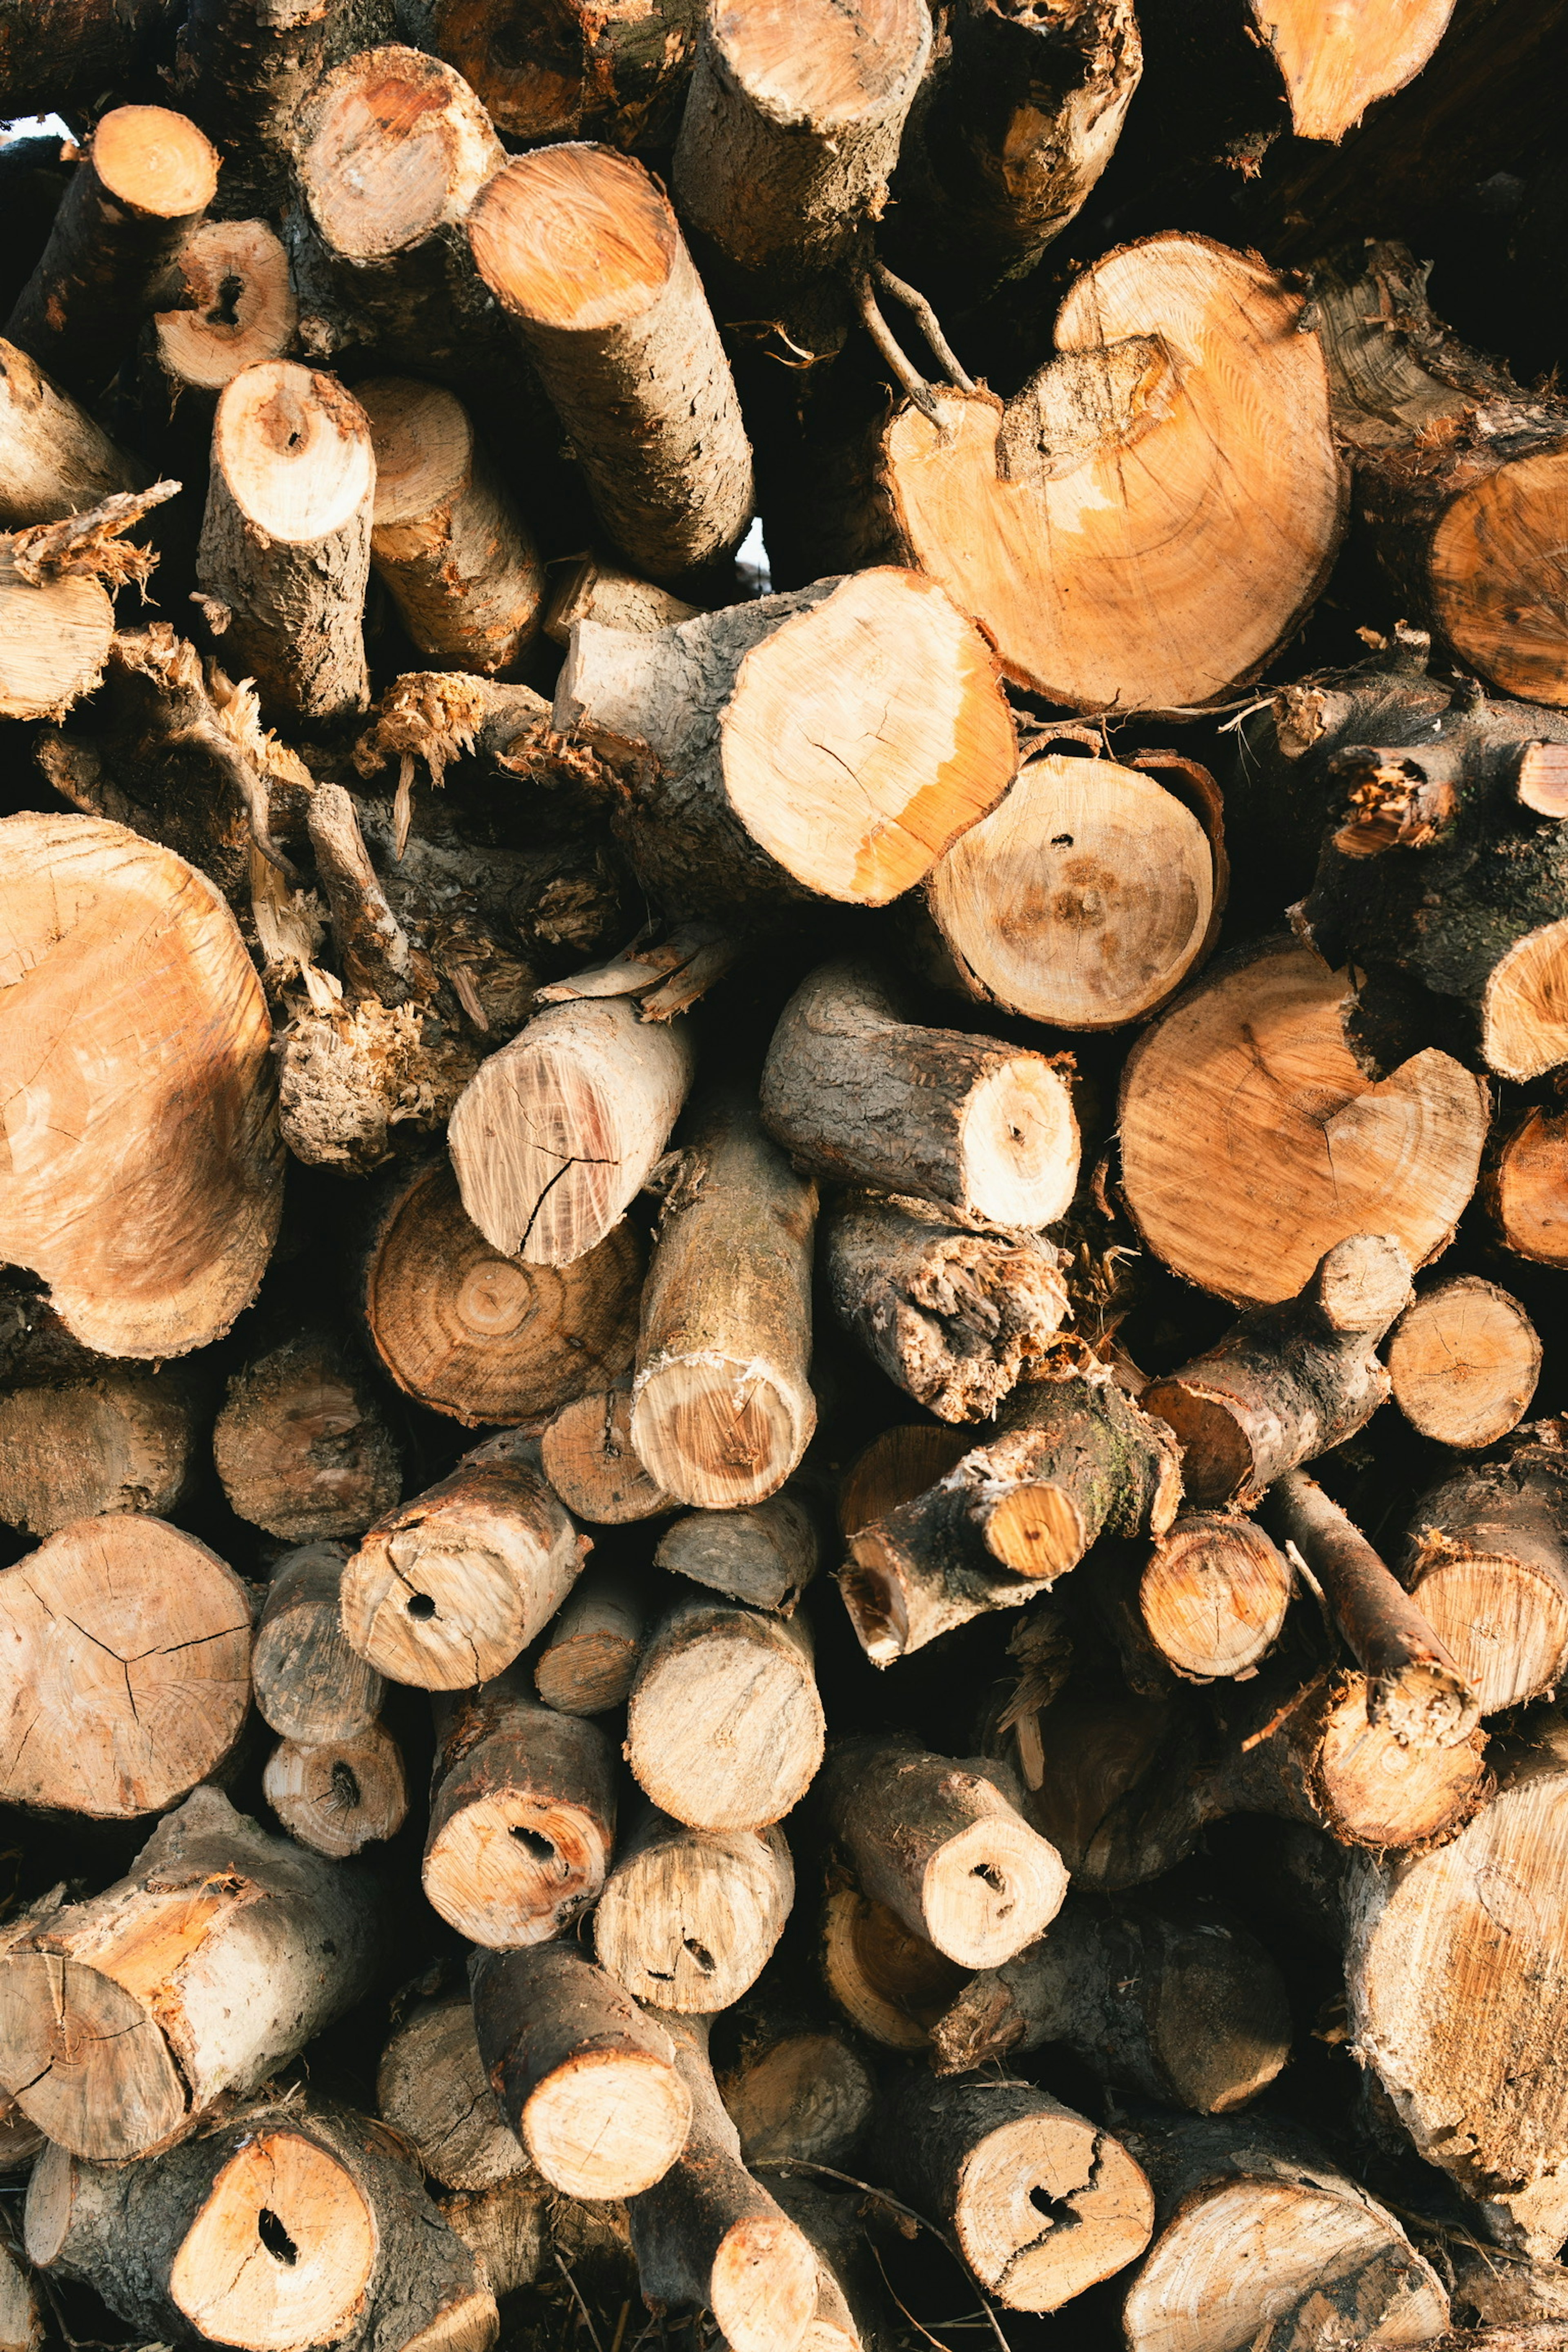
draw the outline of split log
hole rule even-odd
[[[362,625],[369,565],[375,464],[369,425],[360,406],[335,379],[280,359],[247,369],[228,384],[218,402],[197,569],[209,621],[221,624],[227,658],[254,677],[267,714],[315,722],[342,719],[365,708],[370,698]]]
[[[947,1220],[921,1201],[852,1192],[837,1202],[825,1217],[826,1276],[835,1312],[883,1371],[915,1401],[947,1422],[988,1419],[1017,1383],[1036,1371],[1071,1309],[1057,1249],[1031,1234],[989,1231],[977,1221]]]
[[[530,2158],[504,2116],[479,2053],[473,2004],[465,1993],[423,2002],[400,2021],[384,2048],[376,2074],[377,2112],[415,2150],[426,2173],[447,2189],[479,2193],[509,2180],[535,2179]]]
[[[1076,1189],[1080,1143],[1068,1087],[1060,1071],[1044,1055],[1014,1049],[989,1038],[921,1027],[904,1021],[896,988],[870,963],[844,961],[822,966],[804,982],[784,1010],[770,1045],[760,1092],[763,1122],[797,1164],[825,1177],[942,1202],[1011,1227],[1037,1230],[1063,1215]]]
[[[821,1529],[816,1493],[808,1480],[798,1478],[781,1492],[751,1507],[687,1513],[674,1520],[661,1537],[654,1557],[657,1566],[755,1608],[792,1616],[805,1586],[816,1572],[821,1554]]]
[[[1448,2299],[1432,2266],[1415,2251],[1397,2220],[1301,2136],[1269,2121],[1135,2121],[1127,2140],[1155,2188],[1157,2237],[1126,2295],[1122,2316],[1129,2352],[1207,2352],[1267,2333],[1283,2344],[1332,2340],[1425,2342],[1448,2325]]]
[[[284,1739],[307,1744],[350,1740],[371,1728],[380,1710],[384,1686],[381,1676],[350,1647],[342,1633],[340,1595],[346,1552],[341,1544],[316,1542],[285,1553],[274,1566],[258,1624],[250,1670],[256,1704],[264,1721]]]
[[[840,2028],[779,2015],[771,2002],[760,2002],[754,2014],[749,2008],[741,2018],[741,2041],[734,2061],[718,2075],[718,2088],[740,2137],[742,2158],[751,2166],[817,2165],[841,2168],[858,2143],[870,2119],[876,2098],[876,2082],[868,2063]]]
[[[142,488],[147,478],[142,464],[118,449],[95,421],[21,349],[0,341],[0,524],[8,530],[60,519],[91,507],[105,498]]]
[[[1405,88],[1421,72],[1445,33],[1453,12],[1453,0],[1420,0],[1391,16],[1343,16],[1312,0],[1287,0],[1268,15],[1258,0],[1252,0],[1252,14],[1286,84],[1294,131],[1299,138],[1336,142],[1358,126],[1368,106]]]
[[[162,107],[125,106],[102,115],[68,186],[45,250],[5,323],[5,335],[78,399],[90,404],[106,390],[153,301],[154,289],[216,193],[218,158],[197,124]]]
[[[1295,1298],[1330,1247],[1355,1234],[1385,1233],[1417,1269],[1445,1248],[1476,1185],[1489,1111],[1486,1086],[1445,1052],[1422,1049],[1374,1084],[1351,1053],[1342,1026],[1350,985],[1309,949],[1274,940],[1239,954],[1204,980],[1133,1045],[1122,1077],[1120,1120],[1123,1197],[1146,1244],[1186,1279],[1241,1306]]]
[[[1568,1679],[1568,1458],[1562,1447],[1559,1423],[1527,1429],[1492,1462],[1461,1466],[1416,1503],[1399,1569],[1420,1610],[1476,1690],[1483,1717],[1550,1693]]]
[[[273,0],[193,0],[181,26],[174,86],[182,102],[215,141],[224,159],[219,202],[230,216],[276,215],[293,194],[292,173],[304,103],[325,73],[341,60],[389,37],[392,29],[393,0],[342,0],[331,8],[273,5]]]
[[[595,1716],[624,1704],[629,1696],[642,1652],[648,1606],[642,1580],[625,1570],[592,1565],[582,1575],[546,1631],[534,1668],[535,1689],[542,1702],[560,1714]]]
[[[239,1579],[198,1539],[152,1517],[123,1514],[76,1521],[0,1576],[0,1797],[11,1804],[120,1821],[163,1811],[218,1769],[238,1741],[249,1700],[250,1604]]]
[[[13,1927],[0,1961],[0,2077],[20,2107],[63,2150],[99,2162],[145,2155],[185,2136],[223,2095],[247,2095],[370,1989],[383,1948],[384,1924],[375,1883],[360,1869],[332,1864],[260,1830],[214,1788],[200,1788],[160,1823],[124,1878],[94,1898],[61,1905],[56,1897]]]
[[[606,1391],[593,1391],[562,1408],[542,1434],[542,1455],[546,1478],[575,1517],[598,1524],[622,1525],[657,1516],[675,1507],[674,1500],[651,1478],[637,1456],[631,1439],[632,1392],[629,1381]]]
[[[1525,1309],[1507,1291],[1478,1276],[1459,1276],[1420,1294],[1400,1318],[1390,1336],[1387,1361],[1393,1396],[1408,1421],[1425,1436],[1458,1450],[1473,1451],[1496,1444],[1522,1420],[1534,1395],[1542,1361],[1542,1342]]]
[[[629,1701],[626,1755],[636,1780],[656,1807],[689,1827],[713,1832],[763,1829],[784,1818],[805,1793],[822,1760],[825,1735],[823,1708],[815,1680],[811,1634],[803,1616],[783,1619],[696,1598],[676,1601],[647,1640]]]
[[[228,220],[202,222],[184,241],[171,272],[170,306],[153,313],[157,363],[166,387],[170,416],[181,400],[194,404],[205,422],[209,400],[247,367],[284,358],[294,341],[299,315],[284,245],[264,220]]]
[[[226,1496],[237,1516],[291,1544],[360,1535],[397,1502],[402,1482],[398,1449],[383,1416],[374,1385],[352,1349],[330,1327],[307,1325],[248,1360],[232,1378],[214,1430],[214,1456]]]
[[[122,1510],[168,1516],[186,1500],[199,1465],[201,1390],[179,1370],[109,1364],[94,1371],[84,1351],[79,1377],[12,1388],[0,1396],[0,1520],[43,1537],[71,1523]]]
[[[292,2352],[329,2340],[350,2352],[487,2352],[500,2327],[495,2302],[464,2242],[446,2224],[400,2145],[382,2126],[322,2100],[295,2097],[243,2106],[218,2127],[137,2166],[89,2164],[58,2147],[32,2178],[26,2211],[26,2242],[36,2263],[88,2283],[135,2328],[160,2340],[242,2344]]]
[[[847,1885],[831,1885],[824,1906],[821,1944],[822,1976],[829,1992],[853,2025],[882,2047],[909,2053],[930,2047],[932,2029],[962,1991],[966,1973],[919,1936],[910,1934],[894,1911]]]
[[[511,1432],[475,1448],[447,1478],[388,1514],[372,1528],[342,1573],[342,1628],[351,1646],[387,1678],[434,1690],[463,1690],[502,1673],[550,1620],[573,1587],[588,1548],[538,1473],[535,1441]]]
[[[426,1896],[444,1919],[473,1942],[494,1948],[521,1948],[566,1933],[599,1895],[613,1847],[616,1800],[611,1749],[603,1733],[591,1722],[555,1714],[525,1696],[519,1677],[502,1675],[443,1704],[422,1875]]]
[[[841,1533],[847,1538],[940,1482],[970,1449],[969,1432],[932,1423],[917,1423],[889,1427],[865,1447],[845,1472],[840,1489],[838,1509]]]
[[[661,2021],[642,2012],[624,1987],[569,1942],[475,1956],[470,1965],[475,2024],[482,2064],[508,2120],[546,2182],[569,2195],[595,2200],[629,2198],[652,2188],[679,2158],[692,2120],[693,2102]]]
[[[508,0],[400,0],[399,14],[413,38],[458,68],[474,86],[501,133],[520,142],[600,138],[622,149],[666,146],[686,93],[700,12],[693,0],[616,0],[591,7],[572,0],[557,12],[518,20]]]
[[[753,1984],[775,1948],[793,1904],[795,1881],[789,1847],[778,1827],[716,1832],[694,1830],[649,1807],[623,1843],[595,1915],[595,1947],[600,1960],[640,2001],[684,2014],[728,2010]]]
[[[1007,2310],[1051,2312],[1136,2259],[1150,2242],[1154,2202],[1147,2178],[1121,2141],[1031,2085],[1009,2083],[943,2082],[912,2070],[893,2084],[878,2114],[880,2173],[896,2193],[952,2232],[975,2279]]]
[[[570,643],[571,629],[576,622],[589,620],[617,628],[647,632],[696,617],[698,607],[597,556],[590,554],[552,563],[560,577],[550,593],[542,624],[543,633],[564,649]]]
[[[1568,1196],[1568,1114],[1532,1104],[1500,1139],[1488,1181],[1488,1202],[1506,1247],[1520,1256],[1552,1266],[1568,1266],[1568,1218],[1563,1204]]]
[[[812,1254],[817,1188],[794,1171],[758,1125],[755,1107],[743,1088],[719,1084],[702,1094],[688,1118],[643,1297],[631,1422],[632,1443],[646,1470],[675,1500],[707,1510],[752,1506],[775,1494],[799,1465],[815,1429],[817,1407],[809,1383]]]
[[[921,881],[952,842],[1000,800],[1016,767],[1016,736],[988,644],[932,582],[884,565],[644,634],[579,623],[556,688],[555,727],[632,750],[616,827],[637,871],[674,911],[710,914],[723,906],[817,895],[855,904],[884,905]]]
[[[623,1221],[566,1265],[525,1262],[491,1247],[465,1213],[453,1168],[444,1155],[395,1180],[384,1201],[366,1251],[362,1294],[366,1326],[382,1363],[405,1394],[468,1425],[530,1421],[629,1369],[635,1346],[642,1255],[637,1232]]]
[[[468,235],[480,276],[512,320],[571,440],[600,520],[634,568],[656,582],[678,580],[732,555],[746,530],[752,506],[752,460],[728,361],[673,208],[654,178],[637,163],[601,145],[568,143],[516,158],[489,179],[468,213]]]
[[[485,1061],[453,1110],[447,1138],[466,1213],[496,1251],[542,1265],[568,1265],[605,1238],[660,1159],[692,1078],[693,1049],[685,1023],[646,1024],[629,1001],[607,998],[552,1005],[536,1013],[510,1043]]]
[[[1141,1633],[1165,1666],[1184,1679],[1202,1683],[1248,1675],[1279,1638],[1295,1586],[1291,1566],[1258,1526],[1229,1512],[1183,1512],[1152,1546],[1138,1576],[1134,1604]]]
[[[263,1772],[262,1789],[268,1803],[291,1838],[314,1852],[339,1861],[360,1853],[367,1844],[387,1841],[399,1832],[407,1815],[407,1788],[402,1755],[396,1742],[381,1724],[372,1724],[362,1731],[317,1744],[285,1738],[274,1749]]]

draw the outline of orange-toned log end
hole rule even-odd
[[[1433,534],[1429,563],[1433,617],[1464,666],[1514,696],[1553,707],[1568,706],[1568,628],[1562,611],[1562,516],[1568,495],[1568,442],[1502,464],[1457,491]]]
[[[1505,1244],[1518,1255],[1549,1265],[1568,1266],[1568,1111],[1558,1112],[1532,1104],[1501,1141],[1489,1176],[1488,1202]]]
[[[1542,1341],[1523,1307],[1502,1288],[1478,1276],[1462,1276],[1425,1292],[1405,1311],[1390,1338],[1386,1357],[1394,1400],[1415,1428],[1439,1443],[1468,1452],[1497,1443],[1521,1421],[1534,1394],[1542,1362]]]
[[[1286,82],[1294,132],[1300,138],[1337,142],[1358,124],[1369,105],[1405,88],[1421,71],[1444,35],[1454,10],[1454,0],[1399,0],[1401,5],[1366,9],[1326,5],[1320,0],[1253,0],[1252,13]]]
[[[742,2214],[726,2231],[713,2257],[710,2278],[711,2305],[715,2320],[732,2352],[773,2352],[781,2343],[800,2344],[817,2305],[818,2259],[808,2240],[782,2211]]]
[[[1200,1682],[1241,1675],[1255,1667],[1279,1636],[1294,1587],[1290,1565],[1264,1532],[1249,1520],[1221,1513],[1184,1513],[1152,1549],[1139,1587],[1139,1609],[1145,1628],[1161,1654],[1180,1675]]]
[[[315,2142],[285,2130],[258,2135],[225,2165],[175,2257],[170,2275],[170,2296],[194,2328],[207,2340],[252,2347],[258,2352],[283,2352],[303,2341],[330,2341],[346,2327],[364,2298],[378,2252],[375,2219],[359,2186],[341,2162]],[[288,2262],[268,2253],[280,2235],[293,2253]]]
[[[652,177],[635,161],[596,144],[568,143],[544,148],[515,160],[491,180],[474,205],[468,226],[476,263],[499,300],[515,316],[547,328],[583,332],[604,330],[641,315],[656,301],[669,281],[682,247],[673,210]]]
[[[1485,1736],[1478,1730],[1450,1747],[1408,1745],[1390,1725],[1369,1719],[1367,1679],[1358,1674],[1335,1694],[1322,1716],[1311,1770],[1325,1825],[1344,1843],[1392,1851],[1416,1849],[1451,1828],[1479,1802],[1486,1788]]]
[[[119,107],[103,117],[94,132],[90,151],[92,167],[105,192],[128,211],[175,221],[204,212],[216,193],[219,158],[205,134],[186,117],[158,106]]]

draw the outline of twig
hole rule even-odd
[[[870,273],[877,285],[908,308],[918,322],[928,346],[956,388],[970,394],[977,387],[950,347],[931,302],[920,291],[892,273],[881,260],[873,259]]]
[[[894,337],[877,303],[869,271],[863,273],[856,284],[856,299],[861,320],[889,368],[912,402],[940,430],[945,431],[932,390],[913,367]]]
[[[589,2310],[577,2286],[570,2268],[558,2250],[552,2250],[553,2258],[566,2282],[581,2313],[596,2352],[604,2352],[604,2347]]]

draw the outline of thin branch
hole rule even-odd
[[[856,285],[857,306],[862,321],[889,368],[914,404],[939,428],[944,430],[932,390],[913,368],[888,325],[877,303],[869,271],[862,274]]]
[[[577,2286],[570,2268],[558,2250],[552,2250],[554,2260],[563,2275],[580,2311],[596,2352],[604,2352],[604,2347],[589,2310]]]
[[[948,342],[931,303],[916,289],[895,275],[880,260],[872,259],[871,275],[877,285],[909,309],[916,320],[928,346],[956,388],[969,394],[976,390],[976,385],[958,360]]]

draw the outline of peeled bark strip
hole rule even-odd
[[[7,1803],[121,1821],[163,1811],[218,1769],[240,1737],[249,1699],[250,1605],[239,1579],[205,1545],[156,1517],[122,1514],[75,1522],[0,1576],[0,1795]]]
[[[814,1676],[811,1635],[802,1617],[786,1620],[693,1598],[676,1601],[654,1632],[644,1651],[629,1704],[626,1755],[635,1777],[654,1805],[691,1828],[713,1832],[763,1829],[782,1819],[804,1796],[822,1761],[825,1736],[823,1709]]]
[[[81,1377],[14,1388],[0,1396],[0,1521],[46,1537],[75,1521],[120,1511],[170,1514],[185,1499],[200,1461],[200,1393],[176,1370],[109,1365],[93,1373],[84,1357]]]
[[[1120,1120],[1123,1196],[1147,1244],[1185,1278],[1241,1306],[1296,1297],[1328,1249],[1354,1234],[1384,1234],[1417,1269],[1445,1248],[1476,1185],[1489,1111],[1485,1084],[1444,1052],[1426,1048],[1373,1084],[1352,1055],[1341,1026],[1351,986],[1309,949],[1274,940],[1247,950],[1200,983],[1138,1040],[1128,1058],[1121,1085]]]
[[[876,2084],[869,2064],[839,2028],[776,2018],[769,2003],[756,2019],[746,2014],[738,2059],[719,2077],[719,2089],[739,2136],[743,2160],[752,2165],[816,2164],[841,2168],[863,2135],[875,2105]]]
[[[217,394],[248,366],[283,358],[295,338],[297,310],[285,247],[272,229],[261,219],[202,222],[184,241],[170,274],[181,305],[153,314],[158,363],[174,399]]]
[[[650,1477],[637,1455],[631,1442],[632,1393],[629,1381],[604,1391],[593,1391],[562,1408],[542,1436],[542,1456],[545,1475],[565,1506],[579,1518],[600,1524],[622,1525],[659,1515],[675,1507],[674,1500]]]
[[[473,2005],[466,1993],[422,2003],[402,2020],[385,2046],[376,2075],[377,2109],[383,2119],[412,2145],[425,2171],[445,2187],[462,2191],[484,2191],[508,2180],[532,2177],[531,2161],[504,2116],[479,2050]]]
[[[756,1505],[775,1493],[799,1464],[816,1427],[816,1405],[809,1382],[812,1253],[817,1188],[794,1171],[759,1127],[754,1105],[742,1087],[721,1085],[706,1090],[689,1117],[643,1297],[631,1425],[632,1442],[646,1470],[670,1496],[697,1508],[720,1509]]]
[[[774,1031],[763,1076],[761,1100],[763,1123],[795,1161],[821,1175],[942,1202],[1005,1225],[1033,1230],[1051,1223],[1068,1209],[1076,1187],[1080,1145],[1069,1089],[1059,1071],[1046,1056],[958,1032],[923,1028],[902,1020],[896,987],[873,965],[846,961],[820,966],[792,996]]]
[[[998,802],[1016,767],[1016,736],[988,644],[929,580],[883,565],[645,634],[579,623],[556,689],[555,727],[630,750],[616,827],[638,872],[674,910],[710,914],[716,907],[815,894],[855,904],[883,905],[921,881],[954,839]]]
[[[1153,2199],[1146,2176],[1121,2141],[1031,2085],[1009,2083],[942,2083],[911,2071],[893,2086],[878,2115],[880,2173],[896,2193],[952,2232],[976,2279],[1005,2309],[1047,2312],[1121,2269],[1144,2251],[1152,2231]]]
[[[426,1895],[442,1917],[473,1942],[494,1948],[518,1948],[566,1933],[601,1892],[613,1845],[616,1802],[611,1751],[603,1733],[590,1722],[557,1715],[524,1696],[519,1677],[503,1675],[447,1704],[441,1719],[423,1874]]]
[[[487,182],[468,218],[474,259],[487,285],[512,319],[572,442],[600,520],[632,566],[656,582],[678,579],[732,554],[747,527],[752,506],[752,460],[728,361],[669,200],[642,166],[605,147],[569,142],[516,158]]]
[[[331,67],[391,34],[392,0],[341,0],[329,9],[300,0],[193,0],[181,28],[174,85],[182,101],[216,143],[225,160],[218,202],[229,215],[275,215],[292,194],[291,166],[298,151],[300,116],[307,98]]]
[[[639,2000],[676,2012],[713,2012],[730,2008],[753,1984],[775,1948],[794,1901],[795,1879],[789,1847],[777,1827],[718,1832],[692,1830],[650,1807],[624,1842],[595,1915],[595,1945],[599,1959]]]
[[[377,1723],[362,1731],[317,1744],[285,1738],[275,1748],[263,1772],[263,1794],[282,1825],[298,1843],[334,1860],[342,1860],[395,1835],[407,1816],[407,1787],[401,1751],[390,1734]]]
[[[965,1973],[922,1938],[910,1933],[889,1906],[864,1896],[855,1888],[841,1885],[830,1888],[823,1911],[821,1962],[826,1987],[854,2026],[881,2046],[908,2053],[929,2047],[933,2026],[959,1997]]]
[[[1562,1449],[1559,1423],[1525,1430],[1494,1462],[1465,1466],[1420,1499],[1413,1514],[1400,1570],[1420,1609],[1477,1692],[1483,1717],[1552,1692],[1568,1677],[1568,1456]]]
[[[435,1690],[464,1690],[502,1673],[555,1612],[574,1585],[588,1546],[540,1476],[535,1442],[517,1433],[492,1439],[464,1458],[447,1478],[386,1515],[368,1534],[344,1570],[342,1590],[342,1626],[350,1645],[387,1678]]]
[[[636,1231],[623,1221],[567,1265],[529,1263],[490,1247],[463,1209],[455,1172],[444,1155],[398,1181],[384,1202],[369,1246],[362,1287],[366,1325],[383,1364],[407,1395],[467,1424],[521,1423],[556,1410],[594,1384],[628,1370],[634,1350],[642,1255]]]
[[[1279,1636],[1295,1584],[1291,1567],[1261,1529],[1247,1519],[1220,1512],[1184,1512],[1152,1547],[1139,1580],[1136,1608],[1143,1632],[1164,1663],[1182,1677],[1201,1682],[1245,1675],[1258,1665]]]
[[[242,1517],[291,1544],[333,1538],[355,1538],[396,1503],[402,1482],[398,1451],[364,1368],[337,1334],[321,1326],[300,1329],[245,1364],[232,1379],[214,1431],[214,1456],[230,1507]]]
[[[1506,1246],[1519,1256],[1553,1266],[1568,1266],[1568,1113],[1556,1113],[1537,1105],[1530,1107],[1500,1141],[1488,1183],[1488,1199]]]
[[[89,508],[107,497],[142,488],[147,478],[143,466],[117,448],[92,418],[20,348],[0,341],[0,524],[8,530],[59,519]]]
[[[628,2198],[655,2186],[679,2156],[692,2118],[692,2098],[660,2021],[643,2013],[624,1987],[569,1942],[475,1957],[469,1967],[480,2058],[505,2114],[544,2179],[564,2194],[594,2200]]]
[[[579,1580],[547,1630],[534,1668],[535,1687],[542,1702],[562,1714],[590,1717],[624,1704],[632,1687],[642,1652],[648,1610],[642,1580],[624,1570],[590,1566]]]
[[[692,1512],[675,1519],[661,1538],[655,1556],[656,1565],[752,1607],[792,1616],[804,1589],[816,1572],[821,1555],[821,1531],[816,1499],[809,1483],[802,1481],[749,1508]]]
[[[306,1744],[351,1739],[371,1728],[379,1712],[384,1690],[382,1677],[349,1647],[342,1628],[340,1594],[346,1553],[342,1545],[318,1541],[284,1554],[274,1566],[256,1633],[251,1669],[256,1705],[265,1722],[283,1738]]]
[[[467,1214],[495,1249],[531,1265],[567,1265],[602,1241],[616,1223],[659,1160],[691,1081],[694,1051],[685,1024],[645,1024],[631,1002],[612,998],[552,1005],[535,1014],[510,1042],[486,1060],[454,1108],[447,1140]]]
[[[1417,2344],[1441,2333],[1448,2324],[1448,2299],[1432,2266],[1415,2250],[1397,2220],[1301,2136],[1269,2121],[1150,2121],[1135,2123],[1128,2142],[1155,2187],[1158,2235],[1127,2294],[1122,2318],[1129,2352],[1214,2352],[1265,2335],[1282,2344],[1335,2341]]]
[[[1523,1419],[1534,1395],[1542,1361],[1542,1342],[1525,1309],[1507,1291],[1477,1276],[1461,1276],[1421,1294],[1401,1318],[1389,1339],[1388,1366],[1394,1398],[1409,1422],[1424,1435],[1459,1450],[1477,1450],[1499,1442]]]
[[[381,1956],[384,1927],[374,1880],[263,1832],[215,1789],[201,1788],[162,1822],[125,1877],[95,1898],[41,1909],[0,1953],[0,2078],[26,2113],[63,2149],[92,2160],[117,2161],[149,2153],[184,2135],[223,2094],[247,2094],[369,1989]]]
[[[365,708],[370,698],[362,625],[369,567],[374,462],[370,426],[360,406],[335,379],[280,359],[247,369],[229,383],[219,400],[198,561],[198,581],[208,604],[225,609],[226,657],[253,676],[268,714],[314,722],[342,719]]]

